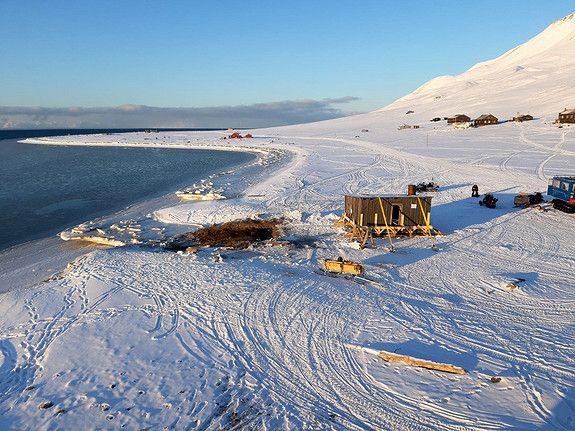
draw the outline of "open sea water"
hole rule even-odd
[[[132,204],[164,195],[214,174],[245,164],[255,159],[255,155],[239,152],[205,150],[104,147],[58,146],[23,144],[17,141],[30,137],[57,136],[72,134],[116,133],[138,131],[142,129],[66,130],[38,130],[0,131],[0,250],[29,241],[53,235],[67,228],[98,217],[114,213]]]

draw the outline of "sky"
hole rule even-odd
[[[209,2],[193,0],[100,0],[94,3],[75,0],[0,0],[0,122],[0,128],[178,127],[189,128],[263,127],[310,122],[377,110],[389,104],[437,76],[461,74],[478,62],[493,59],[534,37],[554,21],[575,12],[573,0],[534,1],[528,0],[485,0],[481,2],[358,0],[295,0],[274,2],[267,0],[222,0]]]

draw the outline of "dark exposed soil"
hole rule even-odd
[[[281,235],[280,230],[280,226],[283,220],[277,219],[255,220],[246,220],[236,221],[225,223],[220,225],[207,227],[193,232],[189,232],[175,238],[171,243],[168,248],[173,249],[184,249],[188,247],[199,246],[219,246],[240,249],[248,248],[250,245],[277,238]]]

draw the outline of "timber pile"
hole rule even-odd
[[[438,363],[426,360],[414,358],[406,355],[401,355],[394,353],[382,351],[378,355],[379,357],[388,362],[402,362],[407,364],[416,366],[424,368],[458,374],[466,374],[466,371],[462,368],[452,365],[448,364]]]

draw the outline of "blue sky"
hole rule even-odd
[[[191,1],[100,0],[96,2],[57,0],[0,0],[0,116],[0,127],[85,126],[136,127],[235,127],[262,126],[310,121],[379,109],[437,76],[462,73],[476,63],[496,57],[535,36],[554,20],[575,12],[573,1],[487,0],[480,2],[435,1],[307,1],[293,0],[282,2],[251,0]],[[142,125],[155,117],[158,124]]]

